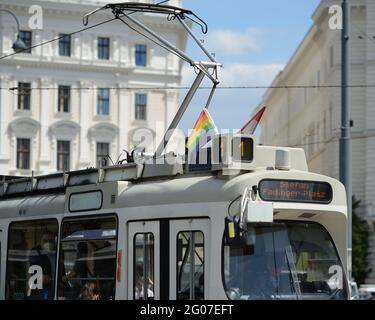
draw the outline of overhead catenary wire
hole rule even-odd
[[[359,32],[369,40],[375,44],[375,36],[371,37],[364,31],[359,27],[357,26],[353,23],[351,23],[351,27],[352,26]]]
[[[342,88],[342,85],[293,85],[271,86],[248,86],[244,85],[242,86],[217,86],[216,89],[230,90],[247,89],[307,89]],[[186,90],[190,89],[190,86],[146,86],[138,86],[140,87],[132,86],[127,86],[123,87],[119,86],[117,87],[101,87],[99,88],[103,88],[113,90],[142,90],[146,91],[149,90],[153,91],[160,90]],[[355,84],[351,85],[347,85],[346,87],[351,88],[375,88],[375,84]],[[33,87],[29,88],[24,91],[41,90],[58,90],[58,87]],[[97,90],[99,87],[78,87],[71,86],[70,89],[73,90]],[[0,87],[0,90],[16,91],[20,89],[17,87]],[[204,90],[211,90],[213,86],[201,86],[197,89]]]
[[[125,15],[115,17],[87,27],[63,35],[37,44],[26,48],[17,52],[5,55],[0,57],[0,60],[23,52],[61,39],[67,35],[70,36],[96,27],[118,19],[128,26],[129,28],[145,37],[170,52],[170,50],[133,27],[120,18],[127,16]],[[267,86],[251,86],[244,85],[240,86],[219,86],[215,89],[222,90],[237,89],[303,89],[336,88],[342,88],[342,85],[289,85]],[[119,90],[187,90],[191,88],[188,86],[174,87],[106,87],[106,89]],[[356,84],[354,85],[348,85],[347,88],[374,88],[375,84]],[[51,87],[35,87],[26,90],[56,90],[59,88]],[[71,90],[97,90],[97,88],[92,87],[71,87]],[[371,41],[375,42],[375,36],[374,39],[369,36],[361,29],[353,24],[356,29]],[[0,90],[7,90],[14,91],[18,90],[17,86],[8,88],[0,87]],[[211,90],[212,86],[200,86],[198,90]],[[170,0],[165,0],[157,3],[156,5],[162,4],[167,2]],[[127,15],[134,13],[135,12],[131,12]]]
[[[96,27],[110,22],[115,20],[118,18],[111,18],[111,19],[104,21],[101,22],[88,27],[83,28],[70,33],[65,33],[65,34],[37,44],[31,46],[24,49],[17,51],[19,52],[14,52],[0,57],[0,60],[13,56],[28,50],[45,45],[59,40],[67,36],[71,36],[79,33]]]
[[[96,27],[110,22],[119,19],[119,18],[120,17],[115,17],[108,20],[80,29],[70,33],[65,33],[64,35],[50,39],[45,41],[17,51],[3,56],[0,56],[0,60],[19,54],[34,48],[42,46],[59,40],[66,36],[66,35],[71,36],[85,31]],[[369,37],[365,32],[355,25],[353,24],[354,28],[355,28],[367,38],[375,43],[375,37],[373,38]],[[146,36],[139,31],[131,27],[121,19],[120,20],[123,22],[134,31],[144,36],[150,40],[151,41],[155,43],[155,41]],[[157,5],[169,2],[169,0],[158,2]],[[128,13],[131,14],[135,12],[133,12]],[[163,47],[163,48],[167,50],[167,49]]]
[[[119,15],[117,18],[118,19],[122,22],[128,27],[135,32],[141,35],[150,41],[161,47],[167,51],[175,55],[181,59],[187,62],[190,62],[186,59],[181,55],[176,52],[174,52],[166,46],[160,43],[153,39],[149,36],[133,27],[127,22],[123,20]]]
[[[282,143],[278,142],[277,145],[281,145],[285,147],[295,148],[296,147],[304,147],[316,145],[322,145],[331,143],[335,143],[339,142],[339,137],[334,136],[326,140],[321,140],[312,142],[304,143],[297,143],[293,144],[289,143]],[[365,135],[352,136],[351,139],[352,140],[360,140],[364,139],[371,138],[375,137],[375,134],[367,134]]]

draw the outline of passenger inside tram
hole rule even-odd
[[[67,275],[63,277],[63,281],[72,282],[75,287],[83,287],[88,281],[88,280],[94,276],[89,267],[88,262],[88,256],[89,250],[87,242],[79,242],[77,246],[76,259],[73,268]]]
[[[28,290],[27,295],[29,300],[42,300],[51,299],[53,296],[53,270],[55,270],[54,265],[54,259],[51,258],[51,253],[55,248],[55,241],[53,233],[45,231],[41,237],[40,243],[35,246],[30,250],[29,255],[29,266],[37,266],[41,268],[42,274],[42,279],[43,289],[39,289],[36,285],[34,288],[35,283],[28,281]]]
[[[59,263],[58,295],[58,299],[66,299],[73,300],[82,299],[82,297],[96,297],[92,300],[109,300],[114,299],[115,288],[116,248],[116,237],[115,220],[111,218],[104,218],[100,220],[78,221],[66,222],[63,237],[61,244]]]
[[[80,294],[78,298],[78,300],[100,300],[99,290],[98,289],[97,285],[93,282],[89,282],[84,285]]]
[[[148,276],[144,277],[143,272],[143,266],[141,265],[137,265],[136,269],[135,290],[135,300],[153,300],[154,298],[154,293],[153,291],[154,283]],[[147,293],[145,296],[145,289],[144,291],[145,286],[147,288]]]

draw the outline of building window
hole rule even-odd
[[[70,86],[59,85],[58,88],[58,112],[70,112],[70,94],[71,90]]]
[[[110,54],[110,40],[109,38],[99,37],[98,40],[98,59],[100,59],[109,60]]]
[[[115,217],[87,217],[78,219],[65,220],[62,225],[59,260],[57,300],[93,300],[93,294],[97,299],[104,300],[113,300],[115,297],[116,275],[117,222]]]
[[[138,44],[136,45],[135,46],[135,62],[136,66],[146,66],[147,64],[147,49],[146,45],[142,45]]]
[[[7,264],[6,299],[13,300],[52,300],[54,297],[55,279],[57,243],[58,229],[58,225],[56,220],[40,220],[38,221],[16,222],[11,224],[9,228],[9,234]],[[38,278],[31,282],[31,275],[35,275],[37,271],[42,272],[41,282],[40,286],[32,286],[29,284],[38,284]]]
[[[96,156],[97,162],[96,160],[97,166],[97,167],[101,167],[104,163],[105,159],[109,156],[109,143],[105,143],[99,142],[96,145]]]
[[[109,100],[110,90],[107,88],[100,88],[98,89],[97,102],[97,114],[100,115],[109,115]]]
[[[147,100],[147,95],[145,94],[136,94],[135,97],[135,120],[146,120],[146,116]]]
[[[110,90],[107,88],[100,88],[98,89],[97,102],[97,114],[100,115],[109,115],[109,108]]]
[[[19,34],[20,35],[20,39],[23,41],[27,48],[27,49],[21,52],[25,53],[31,53],[32,39],[32,32],[30,31],[23,31],[21,30]]]
[[[17,139],[17,169],[26,169],[26,170],[30,169],[30,139]]]
[[[18,85],[18,107],[17,105],[18,110],[30,110],[31,94],[31,84],[29,83],[23,83],[19,82]]]
[[[57,170],[60,171],[69,171],[70,169],[70,141],[57,141]]]
[[[60,34],[59,37],[60,37],[59,42],[59,55],[62,56],[68,56],[68,58],[71,54],[71,35],[65,34]]]

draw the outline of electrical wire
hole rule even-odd
[[[345,87],[350,88],[375,88],[375,84],[355,84],[353,85],[348,85],[344,86],[340,85],[314,85],[310,86],[300,85],[293,85],[271,86],[219,86],[215,89],[229,90],[250,89],[305,89],[312,88],[310,89],[327,88],[341,88]],[[104,89],[117,90],[145,90],[143,91],[150,90],[154,91],[159,90],[188,90],[192,87],[188,86],[175,86],[153,87],[107,87]],[[33,87],[35,88],[26,89],[27,92],[34,90],[58,90],[58,87]],[[71,87],[71,90],[97,90],[97,87]],[[4,90],[15,91],[19,90],[18,87],[0,87],[0,90]],[[204,90],[211,90],[213,86],[202,86],[197,89]]]
[[[68,33],[58,37],[39,43],[13,53],[5,55],[0,57],[0,60],[13,56],[28,50],[54,42],[59,40],[67,36],[71,36],[79,33],[93,28],[107,23],[113,21],[117,19],[118,18],[114,18],[107,20],[93,25],[88,27],[83,28],[75,31],[71,33]]]
[[[18,51],[13,53],[2,56],[0,56],[0,60],[22,53],[31,49],[51,43],[59,40],[66,36],[71,36],[82,32],[96,27],[110,22],[118,19],[118,17],[115,17],[108,20],[95,24],[91,26],[80,29],[75,31],[71,33],[67,33],[63,35],[37,44]],[[169,0],[166,0],[159,2],[155,4],[158,5],[171,1]],[[133,12],[128,13],[131,14],[135,12]]]
[[[353,27],[364,36],[369,39],[369,40],[375,44],[375,35],[374,38],[371,38],[368,34],[353,23],[351,23],[352,28]]]
[[[161,47],[167,51],[175,55],[181,59],[187,62],[189,62],[188,60],[176,52],[175,52],[166,46],[160,43],[153,39],[149,36],[133,27],[128,23],[122,19],[118,16],[117,18],[121,21],[128,27],[135,32],[141,35],[150,41]],[[125,15],[124,15],[125,17],[127,16]]]
[[[323,144],[327,144],[341,141],[339,137],[331,137],[330,139],[317,141],[309,143],[300,143],[292,145],[288,144],[284,144],[281,146],[288,147],[303,147],[307,146]],[[360,136],[353,136],[352,135],[351,140],[359,140],[368,138],[375,137],[375,134],[368,134],[370,135]],[[278,145],[281,143],[277,143]]]

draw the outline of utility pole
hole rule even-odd
[[[352,155],[351,132],[350,107],[350,95],[348,85],[349,85],[350,61],[349,38],[350,34],[349,23],[350,7],[348,4],[348,0],[342,0],[343,25],[342,34],[342,52],[341,73],[342,77],[341,100],[342,105],[341,114],[341,126],[340,149],[340,180],[344,185],[346,189],[348,210],[347,225],[347,240],[348,270],[348,279],[351,280],[352,276]]]

